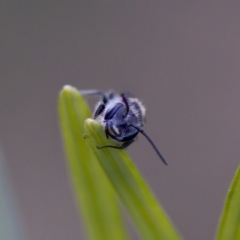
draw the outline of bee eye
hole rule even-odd
[[[105,106],[102,102],[97,109],[94,115],[94,119],[95,119],[104,111],[105,107]]]
[[[113,118],[116,113],[119,109],[120,108],[123,106],[121,103],[117,103],[114,107],[107,111],[105,116],[105,120],[109,120]]]

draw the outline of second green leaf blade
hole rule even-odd
[[[109,145],[109,143],[105,136],[102,126],[97,122],[89,118],[85,123],[86,140],[90,145],[95,153],[101,165],[115,189],[120,199],[125,206],[139,232],[142,239],[149,240],[179,240],[180,238],[170,222],[168,218],[152,194],[150,190],[128,156],[125,151],[120,151],[115,149],[107,148],[99,150],[95,147]]]
[[[222,215],[217,235],[216,240],[239,240],[240,238],[240,167],[238,167],[238,168],[235,175],[230,187],[225,204]]]

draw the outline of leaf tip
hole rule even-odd
[[[69,96],[69,94],[75,94],[75,97],[77,93],[79,96],[79,92],[78,89],[70,85],[64,85],[59,94],[59,97],[60,99],[63,98],[67,96]]]
[[[97,131],[98,133],[99,131],[102,132],[102,128],[103,130],[101,123],[100,123],[97,121],[91,118],[89,118],[85,120],[85,127],[90,128],[93,130]]]
[[[74,89],[76,89],[70,85],[64,85],[60,93],[60,94],[65,92],[69,92],[73,90]]]
[[[91,125],[94,121],[95,123],[95,120],[91,118],[89,118],[85,120],[85,124],[87,125]]]

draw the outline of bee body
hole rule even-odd
[[[102,98],[97,104],[94,111],[93,116],[94,119],[102,124],[107,138],[112,140],[117,144],[98,147],[99,149],[109,147],[119,149],[123,149],[127,147],[136,140],[136,138],[140,131],[147,139],[153,147],[163,162],[167,165],[166,161],[150,138],[142,129],[144,125],[145,121],[146,113],[146,109],[142,103],[136,98],[129,96],[125,92],[119,95],[112,92],[105,92],[97,90],[84,90],[79,92],[83,94],[97,94],[102,96]]]

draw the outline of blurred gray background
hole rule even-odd
[[[240,110],[240,5],[239,1],[68,1],[14,1],[10,0],[1,2],[1,31],[0,140],[5,156],[8,170],[28,240],[67,240],[85,239],[83,224],[78,215],[71,192],[58,122],[57,103],[58,93],[64,84],[69,84],[81,89],[95,88],[104,90],[113,89],[120,91],[126,90],[133,93],[143,101],[147,108],[147,124],[144,129],[154,140],[170,163],[168,167],[164,166],[146,140],[142,137],[127,150],[184,238],[188,240],[213,239],[228,187],[239,163],[240,153]]]

